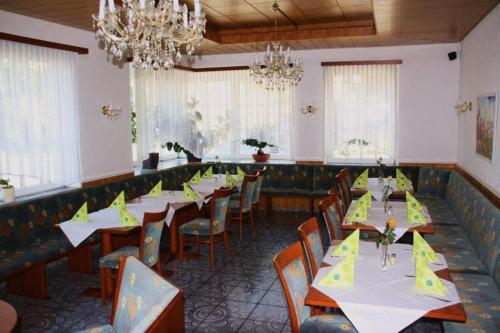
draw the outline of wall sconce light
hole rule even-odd
[[[461,114],[472,110],[472,102],[468,101],[463,101],[465,102],[455,105],[455,111],[457,112],[457,116]]]
[[[301,111],[302,113],[307,116],[311,116],[315,113],[317,109],[316,109],[315,105],[307,105],[303,107],[302,106]]]
[[[114,108],[108,105],[106,105],[102,107],[102,114],[106,116],[108,120],[114,120],[118,119],[122,111],[122,109],[118,108]]]

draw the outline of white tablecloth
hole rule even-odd
[[[78,222],[70,220],[60,224],[61,229],[68,238],[72,245],[76,247],[98,229],[107,229],[121,227],[119,210],[112,208],[106,208],[89,214],[89,222]],[[166,207],[167,203],[175,204],[178,203],[188,203],[195,202],[200,210],[206,197],[200,195],[199,199],[195,201],[185,198],[183,191],[163,191],[161,196],[156,197],[145,195],[135,202],[126,204],[127,209],[136,219],[142,226],[144,213],[149,212],[149,213],[162,212]],[[170,227],[175,211],[175,207],[171,207],[167,213],[166,224]]]
[[[384,203],[382,202],[374,201],[368,210],[367,219],[363,222],[361,224],[373,226],[380,232],[384,232],[387,220],[391,217],[397,218],[397,226],[395,230],[396,240],[403,236],[408,229],[418,226],[423,224],[412,224],[408,223],[407,214],[407,203],[405,202],[389,201],[388,205],[392,207],[392,211],[389,215],[384,213]],[[353,201],[350,206],[343,223],[350,224],[351,222],[347,218],[353,206],[355,201]],[[424,214],[427,218],[429,224],[431,222],[431,218],[425,206],[425,210]]]
[[[383,183],[383,184],[380,183],[378,178],[368,178],[368,187],[364,189],[372,191],[372,195],[375,199],[377,201],[382,201],[383,189],[384,185],[390,184],[393,190],[393,191],[389,192],[391,193],[394,191],[400,191],[400,190],[397,186],[396,179],[392,178],[390,181],[388,178],[384,178]],[[410,185],[410,192],[413,192],[413,188],[411,184]]]
[[[388,266],[386,271],[381,271],[381,248],[377,249],[374,242],[360,242],[360,252],[355,264],[354,286],[350,287],[328,287],[320,286],[319,282],[333,267],[321,268],[313,281],[312,286],[337,302],[339,306],[359,332],[382,333],[398,332],[424,315],[429,311],[460,303],[460,299],[453,283],[443,280],[448,289],[448,294],[439,298],[450,300],[452,302],[446,302],[427,296],[416,296],[414,289],[415,266],[412,256],[412,246],[405,244],[393,244],[389,246],[389,253],[397,253],[397,264]],[[343,258],[331,257],[332,247],[327,252],[324,261],[332,265],[338,264]],[[438,253],[440,265],[430,265],[431,269],[435,271],[443,269],[447,267],[444,257]]]
[[[222,174],[214,174],[212,178],[202,178],[199,184],[191,184],[191,187],[196,191],[202,193],[213,193],[217,189],[226,186],[226,176]],[[236,186],[239,192],[241,190],[242,182],[238,181]],[[231,175],[236,181],[237,179],[237,175]]]

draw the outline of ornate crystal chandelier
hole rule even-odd
[[[157,70],[161,68],[168,69],[173,67],[175,63],[181,60],[181,48],[185,47],[186,52],[191,55],[202,42],[206,24],[205,13],[201,11],[200,0],[194,0],[194,10],[189,13],[186,5],[180,6],[178,0],[121,0],[121,6],[115,6],[114,0],[100,0],[99,15],[92,15],[97,38],[103,41],[108,52],[119,60],[125,57],[131,57],[135,68],[152,69]]]
[[[281,11],[277,3],[275,2],[272,7],[275,13],[275,21],[274,40],[271,44],[267,46],[267,51],[262,62],[259,60],[259,56],[254,57],[252,64],[250,66],[250,73],[256,83],[260,85],[264,84],[266,89],[277,90],[281,91],[285,89],[289,86],[296,86],[301,81],[303,73],[302,63],[299,58],[293,59],[290,55],[290,47],[284,53],[282,44],[278,41],[276,41],[277,29],[277,23],[276,12]]]

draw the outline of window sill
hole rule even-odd
[[[29,201],[36,199],[47,197],[52,195],[71,191],[75,189],[75,187],[68,187],[63,186],[59,187],[46,190],[35,193],[28,194],[24,195],[16,195],[16,197],[15,201],[7,203],[5,201],[1,200],[0,201],[0,208],[1,208]]]

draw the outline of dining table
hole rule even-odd
[[[415,288],[415,262],[413,258],[412,246],[407,244],[389,244],[388,252],[395,255],[395,260],[384,269],[382,263],[382,247],[378,248],[375,242],[360,241],[359,246],[359,253],[355,262],[353,286],[341,287],[326,286],[320,282],[328,273],[334,267],[345,258],[333,256],[333,252],[338,245],[334,245],[329,248],[305,298],[305,304],[312,307],[313,315],[321,314],[324,308],[339,309],[343,312],[360,333],[368,332],[373,333],[383,332],[385,333],[398,332],[421,318],[445,321],[465,322],[467,317],[446,262],[439,248],[434,248],[438,257],[438,263],[428,265],[447,287],[447,293],[441,296],[437,296],[427,293],[417,292]]]
[[[413,194],[414,190],[412,183],[408,184],[408,188],[401,189],[397,185],[397,180],[394,178],[383,178],[381,179],[372,177],[368,179],[366,187],[351,187],[351,193],[353,197],[357,197],[361,196],[369,191],[371,191],[373,198],[377,201],[383,201],[383,196],[384,186],[389,185],[390,189],[389,194],[391,199],[403,199],[405,196],[405,192],[407,191]]]

